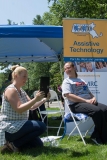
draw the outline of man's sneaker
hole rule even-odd
[[[100,138],[91,138],[93,142],[94,142],[98,145],[102,145],[103,144]]]

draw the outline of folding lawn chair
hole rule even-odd
[[[51,96],[50,99],[50,100],[54,101],[52,100],[56,100],[58,108],[60,109],[58,110],[48,110],[40,111],[39,107],[38,109],[43,123],[45,119],[47,116],[47,136],[48,134],[48,128],[58,128],[57,135],[58,136],[59,136],[59,132],[61,127],[62,120],[64,113],[64,112],[61,107],[62,106],[60,102],[59,101],[57,93],[53,90],[51,90],[49,91]],[[60,114],[61,119],[60,126],[55,126],[57,127],[53,126],[48,126],[48,115],[53,116],[51,115],[55,115],[56,114]],[[34,97],[36,95],[37,91],[35,91],[34,93]]]
[[[69,135],[67,139],[69,139],[69,138],[75,130],[76,129],[77,129],[82,140],[84,144],[85,146],[86,144],[86,143],[84,139],[84,138],[87,134],[92,128],[94,125],[95,124],[91,125],[91,126],[85,133],[85,135],[83,136],[80,130],[79,125],[82,123],[84,123],[90,119],[92,118],[86,115],[81,113],[77,113],[75,114],[71,111],[67,101],[67,99],[68,98],[64,97],[65,103],[69,110],[69,111],[70,112],[65,114],[63,119],[64,123],[64,132],[61,138],[62,139],[63,139],[66,133],[67,127],[67,123],[72,122],[74,122],[75,126]]]

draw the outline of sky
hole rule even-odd
[[[36,15],[40,15],[42,16],[44,12],[48,12],[49,10],[48,6],[52,4],[48,4],[48,0],[0,0],[0,25],[4,25],[8,23],[7,19],[9,19],[13,22],[20,24],[21,21],[22,23],[22,21],[27,25],[31,25],[32,23],[33,18],[37,17],[36,16]]]

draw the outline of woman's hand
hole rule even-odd
[[[87,98],[86,103],[88,103],[92,104],[92,99],[88,99]]]
[[[35,97],[37,101],[41,101],[45,96],[45,93],[43,91],[39,91],[37,92]]]
[[[95,97],[94,97],[90,100],[92,100],[92,104],[96,104],[97,101]]]
[[[96,104],[96,98],[94,97],[88,100],[85,101],[87,102],[85,103]]]
[[[48,92],[46,99],[49,100],[51,96],[50,92]]]

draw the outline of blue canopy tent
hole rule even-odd
[[[61,26],[55,26],[35,25],[27,26],[23,25],[8,25],[4,26],[0,26],[0,62],[56,62],[58,61],[63,49],[63,27]]]

